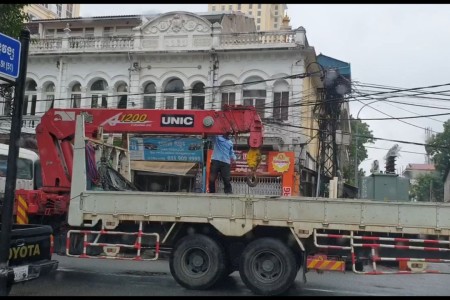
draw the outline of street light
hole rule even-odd
[[[359,170],[358,165],[359,167],[358,160],[358,126],[355,126],[355,134],[356,132],[355,139],[355,186],[358,187],[358,196],[359,196],[358,177]],[[385,100],[385,98],[380,98],[382,99],[377,99],[368,103],[364,104],[359,110],[356,117],[356,122],[359,118],[359,115],[363,108],[364,108],[369,105],[382,100]]]

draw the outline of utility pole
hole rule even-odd
[[[338,71],[334,69],[329,69],[324,71],[324,87],[322,96],[322,100],[315,108],[318,117],[319,137],[318,145],[319,151],[318,174],[316,198],[321,195],[320,184],[328,181],[336,176],[338,167],[336,136],[336,131],[338,127],[341,110],[341,106],[344,96],[342,93],[337,92],[336,88],[340,81],[340,75]]]
[[[20,43],[21,47],[20,58],[19,75],[15,83],[13,113],[11,123],[11,127],[7,165],[7,170],[5,186],[5,196],[2,211],[2,220],[0,236],[0,296],[7,296],[7,283],[9,252],[11,232],[13,221],[13,209],[15,194],[17,171],[17,162],[19,151],[18,143],[21,135],[22,119],[22,111],[25,87],[26,79],[28,53],[30,37],[30,31],[27,29],[22,29],[20,37]]]

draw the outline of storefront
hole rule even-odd
[[[259,179],[259,184],[255,187],[249,187],[246,182],[246,176],[250,171],[247,165],[246,159],[247,151],[242,151],[236,150],[235,152],[237,157],[236,164],[232,166],[231,173],[231,181],[234,194],[242,194],[284,196],[288,196],[299,195],[299,179],[294,172],[294,152],[286,152],[270,151],[262,152],[262,160],[257,171],[257,175]],[[208,179],[212,150],[208,150],[207,155],[207,165],[206,174]],[[223,193],[223,184],[220,178],[217,182],[217,193]]]
[[[195,137],[165,136],[146,136],[144,137],[134,137],[130,139],[129,147],[130,153],[132,175],[133,181],[138,188],[143,191],[166,192],[204,192],[205,188],[203,139]]]

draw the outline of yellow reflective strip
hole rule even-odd
[[[320,267],[322,269],[327,269],[328,264],[329,266],[329,261],[323,261]]]
[[[334,263],[334,264],[331,268],[331,270],[335,270],[340,268],[342,264],[341,262],[338,262]]]
[[[27,216],[27,212],[21,207],[18,207],[17,210],[18,216],[19,214],[25,217]]]
[[[27,219],[17,218],[17,223],[20,224],[28,224],[28,220]]]
[[[21,204],[27,211],[28,207],[27,203],[23,197],[19,195],[18,198],[20,204]]]
[[[16,217],[17,223],[22,224],[28,224],[28,219],[25,215],[25,217],[20,215],[17,215],[17,219]]]
[[[20,206],[18,206],[17,211],[17,218],[16,216],[17,223],[22,224],[28,224],[28,222],[27,211],[25,210]]]
[[[313,260],[308,264],[308,268],[314,268],[318,262],[317,260]]]

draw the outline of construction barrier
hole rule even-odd
[[[160,249],[160,238],[158,233],[144,233],[142,230],[142,222],[140,222],[138,232],[126,232],[103,230],[98,231],[82,230],[71,230],[67,232],[66,247],[66,256],[84,258],[99,258],[125,260],[158,260]],[[134,236],[137,238],[131,243],[127,244],[98,242],[99,238],[110,235],[111,236]],[[71,235],[78,234],[83,237],[82,248],[82,254],[70,254],[71,244]],[[102,247],[102,253],[99,255],[88,255],[88,247],[92,247],[97,248]],[[154,246],[143,246],[142,241],[143,237],[152,237],[154,240]],[[153,254],[153,257],[148,258],[144,258],[142,254],[146,250],[151,250],[149,252]],[[137,251],[133,254],[125,253],[127,249]],[[88,237],[93,237],[93,242],[89,242],[90,238]]]
[[[379,256],[379,249],[386,249],[401,250],[402,256],[406,253],[404,250],[413,250],[421,252],[447,253],[450,252],[450,241],[446,240],[424,239],[388,237],[354,235],[354,231],[350,231],[350,234],[333,234],[319,233],[314,229],[314,243],[316,247],[331,250],[350,250],[351,260],[353,272],[361,274],[375,275],[386,274],[423,274],[427,273],[436,274],[438,273],[443,274],[444,272],[433,270],[427,270],[427,263],[450,263],[450,259],[440,258],[401,257],[385,257]],[[368,271],[356,271],[356,265],[355,248],[369,248],[371,253],[370,257],[372,270]],[[377,268],[377,262],[394,262],[398,263],[399,271],[379,271]],[[341,246],[326,244],[319,244],[318,240],[319,236],[323,238],[344,240],[348,242],[348,245]],[[424,244],[428,246],[417,246],[417,244]],[[415,246],[407,245],[414,242]],[[369,241],[369,243],[364,243],[364,241]]]
[[[323,271],[339,271],[344,272],[345,270],[345,261],[340,260],[338,259],[334,259],[325,255],[315,255],[313,256],[308,256],[307,261],[307,268],[310,269],[318,270]]]

